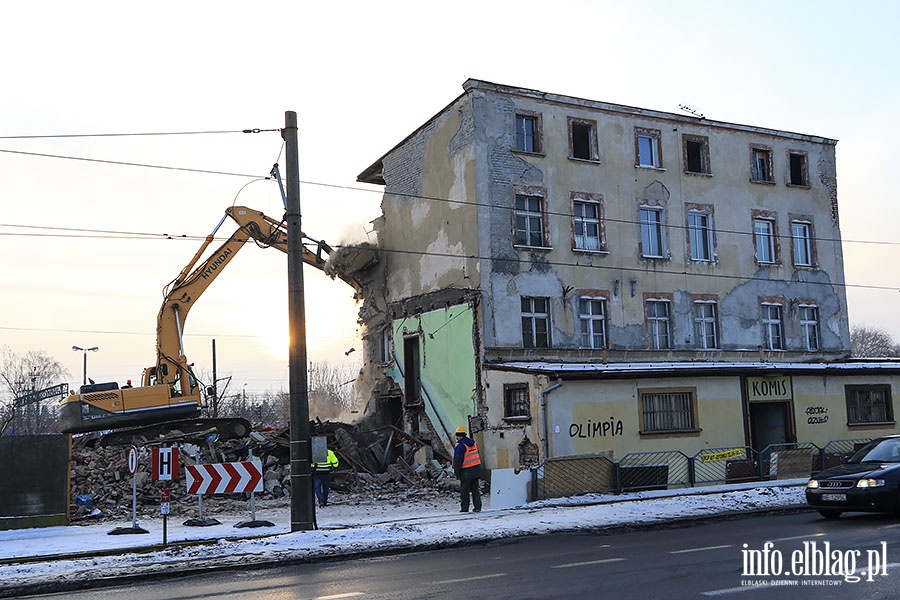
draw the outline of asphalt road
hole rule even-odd
[[[821,518],[817,513],[760,516],[661,529],[539,536],[464,548],[336,562],[294,565],[257,570],[225,571],[47,596],[43,598],[126,598],[136,600],[200,599],[225,597],[258,600],[314,599],[321,600],[355,599],[416,600],[436,598],[521,599],[597,598],[636,599],[726,598],[771,599],[894,599],[900,596],[900,520],[890,516],[853,514],[832,522]]]

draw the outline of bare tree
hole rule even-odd
[[[58,431],[57,416],[58,411],[55,403],[34,403],[16,407],[16,399],[34,391],[38,391],[59,383],[70,375],[61,363],[43,351],[29,351],[24,354],[19,354],[7,346],[3,346],[0,356],[0,436],[6,431],[22,434],[48,433]]]
[[[309,418],[327,421],[338,421],[351,422],[359,401],[354,395],[354,385],[358,368],[352,365],[335,365],[324,362],[311,362],[308,371],[308,396]],[[246,418],[257,427],[287,427],[290,423],[290,394],[284,390],[249,393],[244,390],[234,393],[228,393],[227,388],[220,390],[219,414]]]
[[[359,368],[350,364],[335,365],[325,362],[311,362],[308,370],[309,388],[309,401],[310,417],[325,420],[350,422],[353,411],[358,408],[359,400],[354,394],[354,386]]]
[[[900,347],[889,333],[880,328],[863,325],[852,327],[850,335],[851,349],[851,357],[900,357]]]

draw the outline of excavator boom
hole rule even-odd
[[[141,387],[120,386],[114,382],[82,386],[78,393],[72,392],[62,403],[60,414],[61,432],[73,433],[117,429],[142,425],[158,424],[174,420],[173,428],[187,420],[194,424],[193,428],[208,434],[198,419],[202,406],[201,390],[191,370],[184,351],[183,337],[185,321],[191,308],[237,254],[251,239],[262,247],[273,247],[287,253],[287,230],[283,223],[270,218],[258,211],[240,206],[226,208],[225,215],[177,277],[164,288],[164,298],[157,319],[156,363],[144,370]],[[305,263],[324,271],[331,248],[323,242],[304,237],[302,258]],[[238,224],[237,230],[205,258],[201,259],[215,239],[215,234],[228,216]],[[249,423],[241,420],[236,426],[216,424],[218,433],[231,437],[246,435],[249,431]],[[129,436],[118,434],[118,438],[127,440]],[[309,249],[307,245],[314,245],[315,251]]]

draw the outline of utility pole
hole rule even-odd
[[[217,373],[216,346],[216,341],[214,338],[212,341],[212,392],[211,396],[212,412],[212,418],[218,418],[218,404]]]
[[[291,473],[291,532],[315,529],[315,511],[312,499],[311,462],[311,447],[309,417],[305,310],[303,276],[301,212],[300,206],[297,114],[292,111],[285,111],[285,127],[282,133],[285,144],[286,174],[286,218],[288,254],[289,336],[290,455]]]

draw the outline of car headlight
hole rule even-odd
[[[856,487],[861,488],[865,488],[880,487],[885,485],[885,481],[882,479],[877,479],[867,478],[865,479],[861,479],[857,482]]]
[[[819,487],[819,481],[815,479],[810,479],[807,484],[807,488],[814,489]]]

